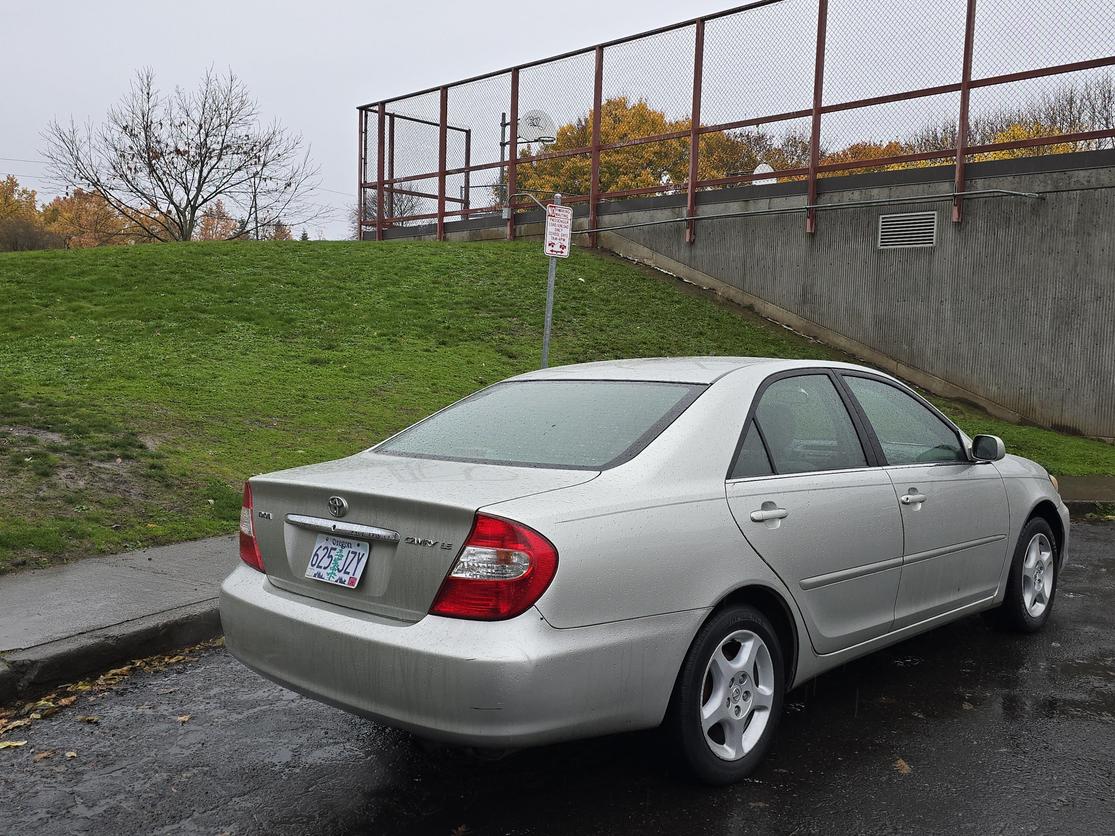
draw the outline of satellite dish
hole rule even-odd
[[[769,165],[765,163],[760,163],[754,170],[753,174],[769,174],[774,172],[774,169]],[[770,178],[754,179],[751,181],[753,185],[767,185],[777,183],[777,178]]]
[[[540,143],[545,144],[554,143],[556,136],[556,128],[550,116],[542,110],[535,109],[529,111],[519,118],[517,133],[518,143]]]

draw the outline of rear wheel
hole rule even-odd
[[[784,656],[771,623],[762,612],[750,606],[733,605],[714,615],[695,638],[680,672],[668,720],[669,728],[687,768],[700,780],[709,784],[722,785],[738,781],[752,772],[769,750],[781,714],[785,689]]]
[[[995,612],[996,621],[1003,626],[1021,632],[1034,632],[1042,628],[1050,616],[1056,594],[1058,559],[1056,540],[1047,521],[1034,517],[1023,528],[1014,553],[1004,601]]]

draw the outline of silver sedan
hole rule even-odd
[[[747,775],[770,748],[787,691],[836,665],[978,611],[1015,630],[1037,631],[1050,616],[1069,537],[1068,513],[1049,474],[1032,461],[1008,455],[997,436],[968,437],[936,409],[896,379],[862,367],[829,362],[713,357],[601,362],[536,371],[490,386],[352,457],[252,478],[244,487],[239,566],[222,585],[221,610],[229,650],[253,670],[305,695],[432,739],[470,746],[510,748],[663,725],[687,766],[706,783],[728,783]]]

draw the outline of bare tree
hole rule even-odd
[[[421,199],[414,194],[391,192],[385,204],[385,217],[395,217],[400,218],[419,213]],[[373,190],[368,190],[364,197],[364,218],[366,222],[374,222],[377,215],[377,193]],[[351,240],[361,240],[360,218],[361,214],[359,200],[351,209],[349,219]],[[409,222],[402,220],[390,222],[389,226],[406,226]],[[374,231],[374,226],[365,225],[364,231]]]
[[[153,70],[139,71],[128,93],[108,111],[104,123],[98,127],[51,122],[44,135],[50,172],[63,186],[93,191],[153,240],[192,240],[205,207],[220,199],[238,222],[228,237],[250,237],[284,219],[286,223],[303,223],[315,218],[320,210],[306,199],[317,183],[317,169],[302,150],[302,138],[276,123],[262,124],[257,104],[244,85],[231,71],[223,76],[207,70],[198,89],[165,95],[156,90]]]

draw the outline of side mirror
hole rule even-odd
[[[998,461],[1004,458],[1006,453],[1004,443],[1000,437],[992,435],[978,435],[973,438],[972,449],[972,454],[975,459],[982,461]]]

